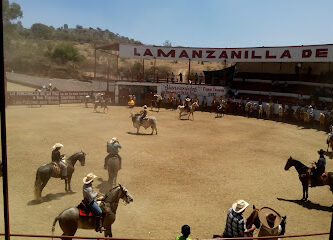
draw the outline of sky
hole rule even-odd
[[[168,39],[175,46],[224,48],[231,47],[289,46],[294,45],[305,45],[333,43],[333,0],[203,0],[13,0],[9,1],[19,3],[23,12],[22,22],[24,27],[29,28],[35,23],[42,23],[56,28],[67,24],[71,28],[80,25],[84,27],[107,29],[115,33],[140,41],[145,44],[162,45]]]

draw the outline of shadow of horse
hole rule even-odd
[[[142,133],[138,132],[140,133],[136,133],[130,132],[128,130],[127,134],[131,135],[142,136],[150,135],[151,137],[151,134],[149,133]]]
[[[101,183],[97,185],[96,186],[96,187],[99,191],[100,192],[104,194],[105,194],[110,190],[111,186],[111,185],[108,181],[104,181],[103,178],[97,178],[97,180]]]
[[[35,205],[39,204],[43,202],[49,202],[53,200],[58,200],[62,198],[62,197],[70,194],[74,194],[77,192],[63,192],[61,193],[57,193],[55,194],[51,193],[46,195],[41,198],[41,200],[32,200],[27,203],[28,206]]]
[[[277,198],[277,200],[282,201],[292,202],[297,204],[303,207],[311,210],[312,209],[318,210],[320,211],[333,212],[333,205],[331,206],[323,206],[317,203],[314,203],[309,200],[305,201],[299,200],[287,199],[281,198]]]

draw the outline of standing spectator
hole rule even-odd
[[[179,80],[181,84],[183,79],[181,78],[183,77],[181,72],[180,74],[179,72]]]
[[[181,231],[182,235],[177,236],[176,239],[177,240],[192,240],[189,238],[190,232],[190,226],[186,225],[183,225],[181,229]]]
[[[199,84],[201,85],[204,81],[203,82],[204,78],[204,77],[202,73],[200,73],[199,80]]]
[[[197,73],[195,73],[195,86],[198,82],[198,78],[199,78]]]
[[[174,73],[172,71],[171,76],[171,82],[174,83]]]
[[[249,203],[243,200],[238,200],[238,201],[234,203],[230,209],[228,210],[226,223],[224,232],[223,233],[223,238],[244,237],[244,233],[246,230],[245,220],[242,215],[246,208],[248,207]]]

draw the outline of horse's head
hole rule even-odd
[[[133,198],[126,188],[126,187],[120,184],[119,185],[120,189],[122,193],[120,197],[126,204],[128,204],[132,202],[133,202]]]
[[[192,105],[193,107],[198,108],[199,106],[198,101],[195,101]]]
[[[84,153],[81,149],[81,152],[79,152],[79,159],[81,166],[85,166],[85,161],[86,153]]]
[[[260,226],[260,222],[258,212],[259,214],[259,209],[256,208],[254,204],[253,206],[253,210],[249,217],[246,220],[246,229],[251,229],[253,224],[257,228],[261,227]],[[253,231],[251,231],[248,236],[253,236]]]
[[[292,168],[292,162],[293,158],[290,156],[288,159],[284,168],[286,171],[290,169],[291,166]]]

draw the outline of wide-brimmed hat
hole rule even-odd
[[[117,142],[119,140],[115,137],[113,137],[110,142],[113,143],[113,142]]]
[[[57,144],[54,144],[52,148],[54,149],[63,147],[63,144],[59,143],[55,143]]]
[[[87,176],[83,178],[83,182],[84,184],[88,184],[92,182],[96,177],[97,179],[97,176],[92,173],[88,173],[90,174],[87,174]]]
[[[147,109],[147,106],[145,105],[142,107],[145,109]]]
[[[318,154],[322,155],[326,152],[322,149],[321,148],[318,152],[317,150]]]
[[[241,200],[236,201],[238,202],[233,203],[232,208],[236,213],[239,213],[243,211],[248,207],[249,203],[245,202],[247,201]]]
[[[260,209],[258,214],[260,222],[266,227],[269,228],[275,228],[279,226],[282,220],[282,218],[279,213],[274,210],[274,209],[268,207],[264,207]],[[269,223],[270,223],[274,224],[270,226]]]

